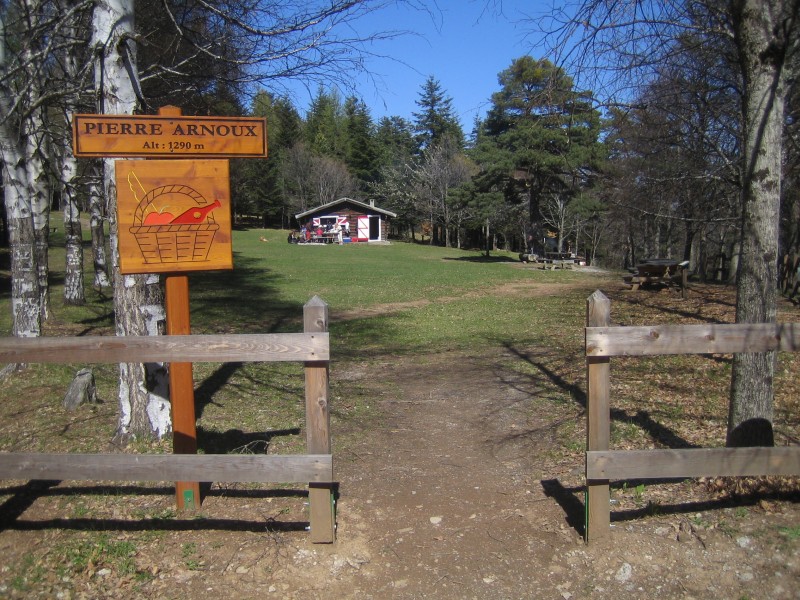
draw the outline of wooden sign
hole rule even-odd
[[[266,122],[265,118],[237,117],[208,117],[161,115],[157,116],[76,114],[73,118],[73,152],[76,157],[167,157],[175,158],[210,157],[267,157]]]
[[[116,161],[117,209],[120,270],[123,274],[144,273],[176,273],[190,271],[232,269],[231,213],[228,160],[149,160],[145,161]]]

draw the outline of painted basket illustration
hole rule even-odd
[[[129,230],[134,235],[146,263],[201,262],[206,260],[219,225],[215,222],[211,211],[221,206],[219,200],[210,203],[199,193],[191,187],[183,185],[167,185],[155,188],[148,192],[138,204],[133,220],[134,224]],[[169,213],[159,213],[153,209],[154,203],[159,196],[169,195],[181,197],[191,207],[176,216]]]

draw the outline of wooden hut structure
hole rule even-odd
[[[382,242],[388,240],[388,219],[398,216],[387,210],[376,207],[372,199],[367,203],[344,197],[327,204],[316,207],[295,215],[298,225],[309,225],[326,229],[331,227],[338,223],[344,232],[350,231],[349,240],[353,242]]]

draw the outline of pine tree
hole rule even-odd
[[[417,142],[418,150],[421,151],[438,144],[446,137],[451,137],[455,142],[458,148],[463,148],[464,142],[464,135],[460,124],[452,106],[452,98],[445,93],[439,81],[430,75],[421,89],[419,100],[415,102],[420,108],[420,112],[412,113],[414,118],[414,129],[417,135]]]
[[[499,74],[501,90],[492,95],[493,108],[489,111],[476,145],[475,158],[486,167],[481,177],[483,191],[503,189],[511,202],[527,201],[529,210],[528,225],[538,240],[542,223],[540,205],[545,200],[554,198],[564,202],[576,192],[575,186],[584,184],[586,175],[595,167],[600,155],[598,139],[600,128],[599,114],[592,108],[590,93],[577,91],[570,76],[547,60],[536,60],[527,55],[513,61],[511,66]]]
[[[344,141],[344,117],[342,104],[339,95],[335,92],[326,92],[321,86],[313,100],[306,116],[304,135],[305,142],[312,151],[326,156],[344,159],[345,154]]]
[[[378,125],[376,133],[376,143],[381,167],[387,167],[407,164],[416,151],[416,142],[414,138],[413,127],[411,123],[402,117],[393,116],[382,118]]]
[[[351,174],[359,180],[361,189],[366,189],[367,185],[375,181],[378,175],[378,153],[375,138],[374,126],[368,109],[364,102],[351,97],[346,100],[344,108],[346,128],[345,161]]]
[[[243,159],[236,170],[238,177],[234,180],[234,170],[231,171],[232,186],[236,191],[237,211],[260,215],[264,226],[289,227],[291,215],[288,196],[282,176],[283,166],[288,149],[292,147],[300,137],[302,122],[298,112],[287,98],[280,97],[276,98],[264,91],[256,93],[251,109],[251,115],[267,118],[269,154],[268,159]]]

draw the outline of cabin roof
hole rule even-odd
[[[295,218],[299,220],[310,215],[322,212],[333,210],[339,205],[344,204],[350,204],[367,212],[377,213],[385,215],[389,217],[397,217],[395,213],[378,207],[374,205],[373,201],[367,203],[347,197],[343,197],[323,205],[312,208],[301,213],[296,214]]]

